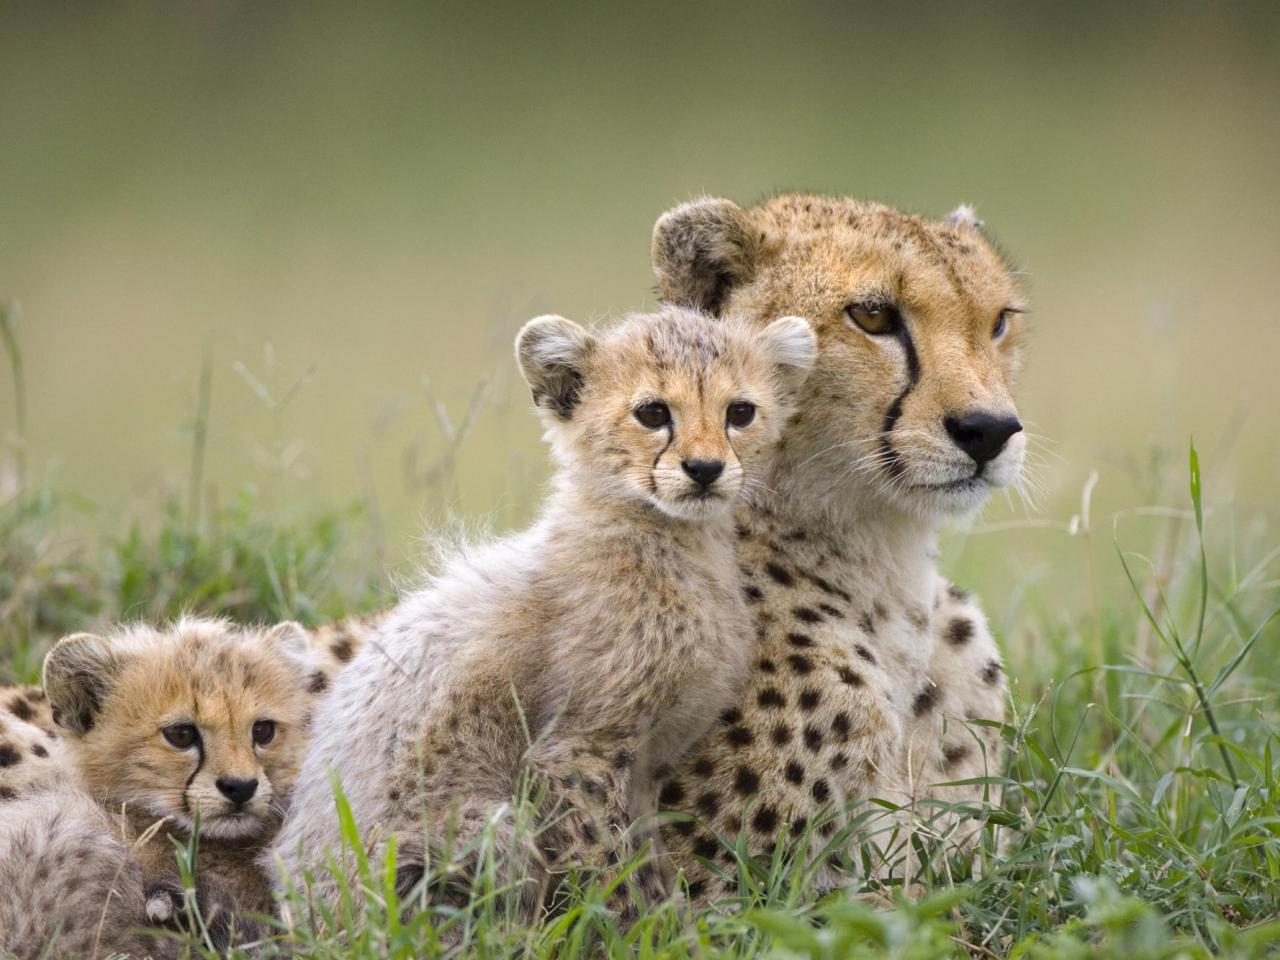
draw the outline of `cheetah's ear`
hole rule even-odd
[[[774,363],[778,378],[787,392],[795,392],[803,385],[816,361],[818,349],[816,335],[808,322],[803,318],[796,316],[787,316],[770,323],[760,334],[766,350]]]
[[[294,621],[285,621],[272,626],[264,632],[262,642],[266,645],[271,646],[290,656],[300,659],[307,659],[311,650],[310,634],[302,625]]]
[[[657,277],[659,295],[666,302],[693,307],[714,314],[720,313],[732,287],[751,279],[758,256],[758,239],[747,212],[729,200],[720,198],[702,198],[670,209],[660,217],[654,227],[651,250],[653,268]]]
[[[109,640],[92,634],[82,633],[63,637],[46,656],[43,667],[43,684],[50,701],[54,723],[75,735],[83,735],[92,729],[104,700],[124,665],[124,661]]]
[[[585,378],[584,371],[586,361],[595,346],[595,338],[578,324],[559,316],[549,315],[533,319],[523,326],[516,338],[516,356],[522,374],[531,389],[535,405],[566,421],[571,419]]]
[[[976,211],[970,204],[962,204],[945,217],[946,224],[954,228],[963,229],[981,229],[985,223],[977,217]]]

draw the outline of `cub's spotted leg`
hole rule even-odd
[[[536,917],[546,897],[548,873],[543,857],[525,828],[516,822],[510,804],[486,799],[474,799],[463,803],[455,813],[427,832],[406,830],[396,833],[396,892],[402,901],[439,900],[459,908],[473,901],[476,881],[488,868],[488,857],[493,857],[498,888],[516,892],[518,913],[527,922]],[[387,846],[382,845],[382,856],[387,856]],[[430,875],[432,869],[438,873],[438,880]],[[424,879],[433,885],[424,888]]]
[[[607,730],[547,740],[535,747],[530,764],[547,782],[546,810],[549,822],[544,840],[557,870],[578,866],[610,870],[631,859],[648,844],[647,858],[611,893],[609,904],[629,923],[638,917],[637,894],[642,903],[654,903],[667,895],[667,886],[658,867],[662,853],[656,831],[646,831],[631,820],[632,792],[637,789],[636,772],[643,759],[639,755],[640,737],[632,731]]]

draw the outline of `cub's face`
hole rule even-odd
[[[738,322],[715,320],[690,310],[669,307],[654,315],[634,315],[606,334],[595,336],[563,318],[542,318],[529,322],[516,344],[521,367],[544,414],[558,458],[577,483],[609,499],[644,501],[670,516],[690,521],[724,515],[759,484],[815,354],[815,337],[805,321],[789,316],[758,331]]]
[[[224,839],[261,835],[279,822],[284,794],[296,777],[303,751],[309,681],[307,637],[297,624],[284,624],[265,631],[242,631],[220,621],[186,621],[163,633],[139,626],[105,639],[84,634],[61,640],[45,662],[45,685],[79,773],[90,792],[108,807],[140,810],[190,831],[198,818],[201,836]]]
[[[877,502],[922,515],[962,512],[979,507],[991,490],[1017,480],[1026,445],[1010,390],[1019,359],[1025,301],[1008,268],[982,235],[970,211],[962,209],[945,221],[927,221],[880,206],[839,199],[785,195],[746,211],[725,200],[704,200],[669,211],[655,226],[654,261],[663,298],[765,322],[786,312],[805,315],[818,333],[819,355],[787,439],[792,481],[802,495]]]

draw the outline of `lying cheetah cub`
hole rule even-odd
[[[531,529],[453,557],[428,586],[403,600],[342,675],[319,711],[294,799],[274,849],[290,879],[323,862],[340,840],[329,771],[338,775],[366,842],[396,833],[401,888],[413,889],[428,858],[465,848],[489,826],[508,852],[522,843],[506,813],[526,763],[547,788],[540,839],[512,864],[510,877],[522,879],[525,910],[539,906],[550,868],[573,863],[600,864],[626,852],[628,824],[656,808],[655,771],[674,762],[736,694],[751,640],[735,567],[732,511],[763,473],[816,353],[815,337],[805,321],[791,316],[760,330],[666,306],[656,315],[633,315],[609,332],[594,334],[561,317],[541,317],[524,326],[516,342],[517,359],[545,425],[559,468],[541,517]],[[645,872],[646,893],[656,893],[661,884],[651,866]],[[333,884],[313,884],[313,894],[333,898]],[[475,862],[454,864],[465,884]]]
[[[223,621],[186,619],[163,631],[137,624],[104,638],[83,633],[61,640],[45,659],[44,687],[72,776],[48,790],[33,789],[0,806],[0,890],[13,891],[0,898],[0,950],[33,957],[57,940],[52,955],[88,956],[118,951],[164,955],[167,942],[126,936],[129,929],[173,920],[181,905],[173,838],[185,843],[199,819],[196,883],[219,938],[234,913],[271,911],[271,890],[255,860],[280,821],[284,798],[299,767],[320,663],[302,627],[288,622],[266,630],[238,629]]]

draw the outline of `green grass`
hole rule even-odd
[[[469,902],[458,908],[428,895],[400,904],[388,877],[361,863],[363,895],[346,888],[337,909],[325,913],[297,889],[286,898],[296,923],[280,936],[294,955],[321,958],[420,957],[446,953],[482,957],[927,957],[957,955],[1051,958],[1262,956],[1280,945],[1280,815],[1277,731],[1280,552],[1265,525],[1234,517],[1229,496],[1202,489],[1200,464],[1193,448],[1168,507],[1180,509],[1156,526],[1115,522],[1115,545],[1092,568],[1094,602],[1062,617],[1051,576],[1028,577],[988,604],[998,624],[1006,603],[1044,643],[1038,657],[1010,656],[1013,689],[1004,763],[989,780],[1004,789],[999,804],[978,804],[964,811],[982,826],[975,854],[963,855],[931,836],[930,823],[947,805],[916,809],[912,831],[874,830],[885,805],[872,803],[862,812],[872,835],[846,854],[855,875],[862,860],[883,857],[893,866],[887,878],[833,893],[815,889],[812,865],[783,845],[769,859],[751,860],[732,836],[736,896],[693,914],[672,903],[653,907],[631,929],[620,929],[606,904],[615,877],[572,877],[548,914],[532,927],[517,922],[499,866],[502,851],[488,848]],[[244,621],[292,618],[311,624],[386,604],[380,525],[361,502],[326,511],[268,508],[249,485],[225,503],[203,495],[201,431],[194,430],[190,473],[171,499],[139,506],[136,519],[116,531],[87,537],[80,522],[92,504],[27,479],[25,463],[0,508],[0,680],[36,680],[41,655],[60,634],[122,618],[164,619],[186,611],[222,614]],[[1053,567],[1074,563],[1070,545],[1045,558]],[[1095,519],[1084,548],[1095,548],[1106,527]],[[349,846],[360,846],[346,817]]]

